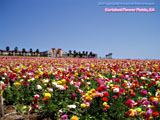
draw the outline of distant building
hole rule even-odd
[[[88,51],[84,52],[86,51],[81,52],[77,52],[74,50],[73,54],[71,50],[70,49],[69,53],[66,52],[61,49],[60,48],[56,50],[57,49],[53,48],[50,50],[39,52],[38,48],[36,51],[32,51],[32,49],[29,50],[31,51],[26,51],[23,47],[22,51],[18,51],[18,48],[14,50],[9,50],[9,48],[5,50],[1,50],[0,48],[0,55],[4,55],[15,56],[33,56],[48,57],[54,57],[52,58],[61,57],[70,57],[85,58],[96,58],[98,57],[97,54],[90,52],[88,55]]]

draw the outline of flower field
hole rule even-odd
[[[5,69],[0,71],[1,77],[0,83],[2,87],[4,102],[5,105],[13,105],[20,114],[32,114],[36,113],[44,117],[49,117],[54,120],[133,120],[160,120],[160,90],[159,92],[160,85],[160,60],[118,60],[94,59],[90,58],[86,59],[72,58],[48,58],[14,57],[0,57],[0,68]]]

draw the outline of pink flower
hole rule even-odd
[[[141,92],[141,93],[142,96],[146,96],[147,94],[147,90],[144,90],[144,88]]]
[[[152,113],[152,109],[149,109],[145,114],[146,117],[148,118]]]
[[[156,106],[158,105],[158,101],[157,100],[153,100],[152,103],[155,107]]]
[[[130,99],[129,98],[126,102],[126,106],[130,107],[128,108],[133,108],[136,104],[134,100]]]
[[[61,119],[68,119],[68,115],[63,115],[62,114]]]

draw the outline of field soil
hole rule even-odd
[[[20,115],[20,114],[16,112],[15,108],[11,105],[7,106],[5,106],[4,109],[5,109],[5,113],[3,117],[0,118],[0,120],[52,120],[49,118],[42,118],[38,115],[34,113],[34,114]]]

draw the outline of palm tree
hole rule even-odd
[[[32,57],[32,53],[33,51],[31,47],[30,50],[29,50]]]
[[[82,58],[82,55],[80,51],[79,50],[79,54],[78,52],[80,58]]]
[[[108,58],[108,54],[104,55],[107,57],[105,58]]]
[[[74,57],[76,57],[76,50],[74,50],[73,53],[74,53]]]
[[[18,47],[15,47],[14,50],[14,51],[16,55],[18,51]]]
[[[69,54],[72,54],[72,50],[69,50]]]
[[[88,51],[86,51],[86,57],[88,57]]]
[[[24,47],[22,50],[23,56],[25,56],[26,51]]]
[[[110,53],[108,54],[110,59],[112,59],[112,53]]]
[[[10,49],[9,46],[7,46],[6,49],[7,53]]]
[[[36,49],[37,57],[39,53],[39,49]]]
[[[85,51],[82,51],[83,56],[85,53]]]
[[[92,50],[89,54],[89,55],[91,58],[93,54],[92,52]]]
[[[8,45],[6,48],[6,50],[9,56],[10,53],[9,52],[10,49]]]

